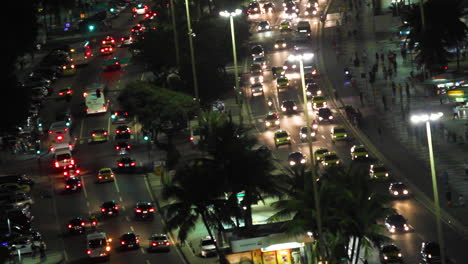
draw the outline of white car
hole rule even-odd
[[[140,15],[144,15],[147,11],[148,10],[148,6],[141,3],[139,3],[135,8],[134,6],[133,10],[136,14]]]
[[[216,245],[215,247],[216,240],[210,237],[211,236],[207,236],[203,238],[200,241],[201,256],[204,257],[212,256],[212,255],[216,254]]]
[[[75,165],[75,162],[69,149],[70,148],[64,148],[60,149],[56,149],[54,155],[54,167],[57,169],[61,168],[65,168],[71,165]]]
[[[32,244],[33,242],[27,237],[23,237],[25,236],[17,238],[13,241],[10,242],[8,248],[9,248],[12,255],[20,255],[17,253],[20,253],[22,255],[27,254],[31,254],[32,252]]]
[[[96,232],[87,235],[87,247],[86,254],[87,254],[89,258],[110,258],[111,247],[110,245],[111,239],[107,237],[106,233],[102,232]]]

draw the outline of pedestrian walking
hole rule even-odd
[[[449,135],[448,131],[446,127],[444,127],[443,130],[444,137],[447,142],[449,139]]]
[[[380,127],[378,127],[377,130],[378,134],[380,139],[382,139],[382,131]]]
[[[45,251],[46,249],[46,245],[44,241],[41,241],[39,247],[40,254],[40,258],[42,259],[46,257]]]
[[[447,172],[448,171],[443,170],[445,171],[443,171],[441,177],[442,175],[442,180],[445,185],[448,185],[449,183],[449,176]]]
[[[364,106],[363,96],[363,92],[361,91],[360,90],[359,95],[361,106]]]
[[[375,54],[375,58],[378,64],[379,58],[379,54],[377,51]]]
[[[447,205],[448,207],[452,207],[452,193],[449,187],[447,187],[446,194]]]
[[[405,86],[406,94],[407,98],[410,98],[411,94],[410,93],[410,87],[408,83],[409,82],[405,82]]]
[[[453,121],[456,117],[456,119],[459,119],[459,107],[458,105],[454,107],[453,110]]]
[[[410,71],[410,76],[413,80],[414,76],[414,72],[412,71]]]
[[[396,85],[394,81],[392,80],[391,85],[393,98],[394,97],[396,96]]]
[[[389,78],[392,79],[393,75],[393,71],[391,67],[389,67],[388,72]]]
[[[464,196],[461,194],[459,194],[458,199],[458,206],[463,207],[465,206]]]
[[[37,241],[33,241],[32,245],[31,246],[31,252],[32,250],[31,255],[31,257],[34,258],[35,258],[35,257],[37,253],[38,248],[35,242]]]
[[[385,59],[384,55],[383,50],[381,54],[380,53],[380,58],[382,62],[383,65],[384,63],[384,57]]]
[[[386,97],[384,94],[382,97],[383,107],[384,105],[384,110],[388,110],[387,106]]]
[[[405,62],[406,60],[407,51],[405,47],[402,47],[400,51],[402,57]]]
[[[388,78],[388,72],[386,68],[384,66],[383,70],[383,74],[384,80],[387,80]]]
[[[402,96],[402,86],[400,82],[397,86],[397,90],[400,96],[401,98]]]

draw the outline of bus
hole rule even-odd
[[[93,54],[89,41],[84,41],[86,42],[81,42],[71,45],[70,44],[69,54],[71,62],[78,67],[81,66],[87,65],[90,59],[93,55]]]
[[[91,86],[87,88],[83,95],[84,99],[85,99],[86,111],[87,115],[102,113],[103,113],[107,112],[109,103],[109,102],[110,101],[105,99],[105,93],[104,95],[105,86],[102,84],[92,84]]]

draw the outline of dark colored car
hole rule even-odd
[[[41,67],[43,68],[39,68],[30,73],[30,76],[37,76],[42,77],[46,79],[54,81],[55,80],[59,77],[60,77],[61,72],[59,70],[55,69],[48,68],[46,67]]]
[[[260,14],[261,12],[260,4],[258,2],[254,1],[250,3],[249,4],[247,8],[247,14]]]
[[[150,251],[157,251],[159,250],[170,251],[170,246],[171,244],[167,235],[163,234],[153,234],[150,238],[150,245],[148,249]]]
[[[130,157],[128,156],[123,156],[125,157],[121,157],[117,162],[117,167],[120,169],[135,169],[136,167],[136,161]]]
[[[306,164],[306,157],[300,152],[293,152],[289,154],[288,159],[288,164],[292,167],[297,167],[302,165],[302,166]]]
[[[127,123],[130,121],[130,117],[128,112],[123,110],[116,110],[111,116],[112,122],[115,123]]]
[[[81,234],[85,233],[86,226],[86,222],[80,217],[75,217],[69,221],[67,226],[70,234],[77,234],[75,233]]]
[[[397,246],[393,244],[388,244],[390,245],[385,245],[381,247],[380,254],[381,258],[381,262],[385,264],[388,263],[403,263],[403,260],[401,250]]]
[[[319,85],[317,83],[313,82],[306,84],[306,95],[308,99],[310,99],[314,96],[318,95],[322,95],[322,91],[320,89]]]
[[[119,207],[115,200],[111,200],[113,201],[108,201],[104,202],[101,206],[101,212],[103,216],[119,215]]]
[[[388,216],[385,220],[385,225],[388,231],[393,234],[399,232],[407,232],[411,229],[407,223],[407,219],[402,216],[403,215],[397,214],[396,214]]]
[[[331,122],[333,120],[333,116],[331,110],[328,108],[320,108],[318,111],[318,121],[327,121]]]
[[[304,142],[308,140],[307,134],[308,130],[307,126],[302,126],[300,129],[299,135],[302,142]],[[310,135],[312,139],[312,140],[316,140],[317,133],[318,127],[318,126],[315,127],[313,126],[310,127],[311,131]]]
[[[128,232],[119,237],[120,243],[120,248],[123,249],[138,249],[140,246],[140,240],[138,236],[132,232]]]
[[[127,142],[125,141],[121,141],[116,144],[115,149],[120,152],[122,151],[125,152],[131,151],[129,150],[133,147]]]
[[[405,198],[410,196],[410,193],[408,188],[404,183],[400,182],[394,182],[390,184],[389,189],[390,195],[397,198]]]
[[[34,217],[32,216],[30,212],[28,212],[18,209],[14,209],[16,210],[12,210],[7,213],[7,216],[10,221],[11,226],[17,226],[23,229],[29,229],[31,228],[31,224]]]
[[[251,48],[251,55],[254,56],[264,56],[264,50],[262,46],[260,45],[256,45]]]
[[[79,191],[82,189],[82,184],[80,179],[76,177],[68,177],[65,181],[65,190],[68,191],[72,192]]]
[[[150,202],[138,202],[135,207],[135,218],[141,219],[152,218],[154,215],[155,210],[153,204]]]
[[[441,263],[441,250],[439,244],[435,242],[430,241],[428,242],[423,242],[421,246],[421,252],[420,250],[421,256],[421,260],[426,264],[432,264]]]
[[[124,125],[120,125],[122,126],[118,126],[115,131],[117,140],[122,139],[130,139],[132,130],[128,126]]]
[[[297,107],[296,103],[292,100],[287,100],[283,101],[281,108],[283,112],[288,113],[296,113],[297,111]]]

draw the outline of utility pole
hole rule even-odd
[[[173,30],[174,36],[174,41],[176,56],[176,60],[178,68],[180,68],[180,53],[178,40],[178,36],[176,23],[175,16],[174,2],[175,1],[171,0],[170,1],[171,17]]]

